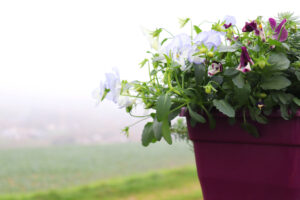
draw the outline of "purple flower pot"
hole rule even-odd
[[[227,118],[221,115],[216,116],[217,126],[214,130],[210,130],[208,124],[198,124],[194,127],[191,127],[188,119],[188,128],[190,139],[193,140],[198,174],[202,189],[204,200],[300,200],[300,113],[299,111],[296,118],[286,121],[276,114],[272,115],[268,125],[255,124],[261,134],[261,138],[255,138],[250,135],[240,128],[239,122],[232,126],[228,124]]]

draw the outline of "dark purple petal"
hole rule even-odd
[[[224,29],[227,29],[232,26],[232,23],[228,23],[230,24],[226,24],[222,25],[226,28]]]
[[[276,28],[275,31],[276,33],[280,32],[282,28],[286,22],[288,20],[285,19],[283,20],[282,21]]]
[[[251,58],[250,57],[246,47],[244,46],[240,48],[242,49],[242,51],[241,55],[240,60],[241,67],[245,67],[248,63],[249,62],[252,64],[254,64]]]
[[[269,22],[272,29],[273,31],[276,27],[276,23],[277,24],[275,19],[271,18],[269,18]]]
[[[282,42],[286,40],[287,40],[288,36],[288,31],[284,28],[283,28],[281,33],[280,40],[278,41]]]
[[[210,77],[218,73],[223,71],[223,67],[221,63],[216,61],[211,62],[213,63],[208,67],[208,76],[210,76]]]
[[[287,20],[285,18],[278,26],[277,28],[276,26],[275,33],[273,36],[273,38],[280,41],[281,42],[285,41],[287,39],[288,35],[288,33],[284,26]]]
[[[246,21],[245,25],[242,30],[244,32],[252,32],[252,31],[257,29],[257,23],[254,21],[253,21],[249,23],[247,22]]]
[[[261,100],[259,100],[256,105],[257,105],[257,106],[260,110],[265,106],[263,101]]]
[[[212,64],[213,68],[218,71],[221,72],[223,71],[223,68],[222,63],[215,61],[213,61]]]
[[[281,32],[281,36],[280,33],[280,32],[273,35],[273,39],[274,39],[278,40],[279,37],[279,40],[281,42],[282,42],[286,40],[288,36],[288,33],[286,29],[284,27]],[[279,36],[279,34],[280,35],[280,39]]]
[[[242,51],[240,59],[240,63],[238,67],[236,69],[244,73],[251,71],[251,69],[250,64],[254,64],[251,58],[250,57],[246,47],[244,46],[242,47],[241,48]]]

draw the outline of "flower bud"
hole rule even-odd
[[[212,58],[214,55],[215,54],[211,51],[210,50],[207,54],[208,57]]]
[[[262,60],[261,60],[259,61],[258,61],[257,65],[262,69],[266,66],[266,62]]]
[[[207,85],[206,87],[205,85],[205,93],[210,94],[211,94],[212,90],[211,85]]]
[[[207,52],[207,48],[205,47],[203,47],[199,49],[199,53],[202,54]]]
[[[257,95],[261,98],[266,98],[267,96],[267,94],[265,93],[260,93]]]

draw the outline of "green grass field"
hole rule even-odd
[[[145,175],[141,175],[101,182],[75,188],[62,190],[55,190],[47,192],[28,195],[13,195],[1,196],[0,200],[201,200],[202,198],[200,187],[196,176],[195,175],[196,171],[194,167],[184,167],[184,168],[148,173]]]
[[[37,199],[41,200],[46,199],[68,199],[72,200],[79,199],[85,200],[100,199],[126,199],[130,200],[141,199],[168,199],[170,195],[175,199],[200,199],[200,189],[194,168],[181,168],[184,166],[194,166],[194,157],[193,152],[189,146],[183,143],[177,143],[171,146],[164,144],[154,144],[147,148],[143,147],[138,143],[127,143],[125,144],[83,146],[64,146],[37,148],[10,149],[0,150],[0,199]],[[160,172],[155,171],[163,169],[166,171]]]

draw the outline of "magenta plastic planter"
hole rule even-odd
[[[300,113],[298,113],[296,118],[289,121],[285,121],[278,115],[273,115],[268,125],[255,124],[262,136],[258,139],[251,136],[243,131],[238,124],[232,126],[228,124],[227,119],[222,115],[216,116],[217,126],[214,130],[210,130],[207,124],[197,124],[193,129],[188,122],[189,135],[194,144],[195,153],[198,175],[201,184],[204,200],[300,200]]]

